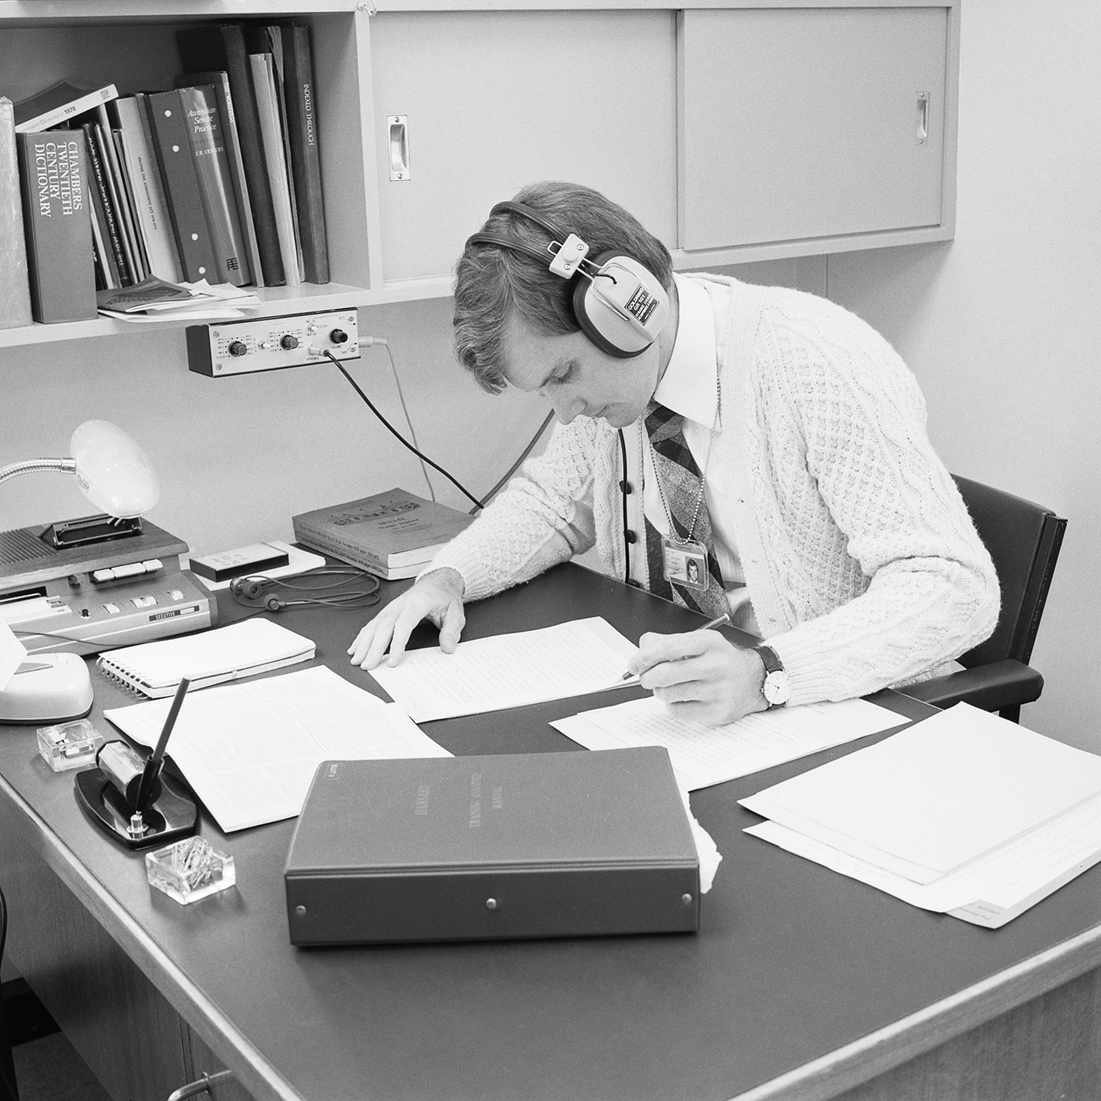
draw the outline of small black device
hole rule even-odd
[[[603,352],[619,358],[635,357],[650,346],[665,326],[669,316],[669,296],[655,275],[636,259],[616,250],[608,250],[588,258],[589,245],[576,234],[562,230],[531,207],[506,200],[492,207],[490,217],[500,213],[516,213],[534,222],[550,233],[551,239],[542,250],[515,236],[486,232],[477,233],[468,238],[467,245],[492,245],[532,257],[562,279],[573,280],[572,308],[581,331]]]

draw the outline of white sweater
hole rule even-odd
[[[925,427],[925,405],[915,379],[886,341],[860,319],[827,300],[788,289],[758,287],[714,275],[692,277],[729,287],[729,326],[722,363],[722,431],[716,435],[711,462],[730,464],[736,489],[732,500],[707,505],[732,510],[740,557],[762,635],[781,657],[792,684],[791,704],[852,697],[920,678],[984,640],[994,628],[999,608],[998,578],[951,477],[930,446]],[[594,545],[611,576],[624,577],[620,455],[616,432],[602,420],[580,418],[556,429],[543,455],[530,461],[480,518],[440,552],[430,568],[451,567],[463,575],[466,600],[480,599],[530,578]],[[641,492],[628,496],[631,528],[642,532]],[[630,556],[636,578],[646,568],[640,540]],[[638,455],[637,424],[626,429],[628,456]]]

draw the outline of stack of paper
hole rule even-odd
[[[885,740],[741,800],[742,805],[769,820],[745,831],[919,906],[993,928],[1004,924],[1101,859],[1101,758],[1050,739],[966,704],[960,704]]]
[[[421,732],[395,705],[389,705],[322,666],[259,681],[217,688],[185,697],[167,752],[225,833],[298,815],[318,765],[324,760],[385,759],[452,755]],[[155,746],[171,702],[168,698],[104,710],[105,717],[137,743]]]
[[[122,320],[134,322],[164,321],[182,319],[222,319],[248,316],[246,311],[259,309],[261,302],[256,293],[225,283],[212,285],[205,279],[194,282],[170,283],[151,275],[139,284],[97,292],[97,307],[100,314]]]

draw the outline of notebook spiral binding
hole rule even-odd
[[[107,664],[104,658],[100,657],[96,661],[96,668],[105,678],[132,696],[139,697],[144,695],[136,685],[132,684]]]

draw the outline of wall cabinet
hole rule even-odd
[[[588,183],[626,205],[671,247],[678,268],[711,268],[751,261],[947,239],[953,232],[959,0],[466,0],[338,0],[34,0],[0,0],[0,93],[17,100],[62,77],[85,82],[114,81],[122,93],[164,87],[179,70],[173,32],[187,21],[297,17],[312,27],[325,200],[333,284],[261,291],[268,316],[447,295],[455,258],[492,205],[534,179],[563,178]],[[121,322],[103,320],[0,331],[0,348],[132,331]]]

